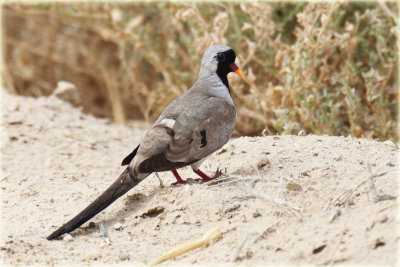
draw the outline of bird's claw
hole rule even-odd
[[[215,176],[210,177],[201,171],[200,170],[196,170],[195,173],[197,173],[201,178],[202,179],[202,183],[210,181],[219,177],[222,173],[219,169],[218,167],[214,175]]]
[[[218,168],[220,167],[218,167],[213,177],[211,177],[211,179],[215,179],[221,176],[222,174],[221,170]]]
[[[177,181],[171,184],[171,186],[176,186],[183,185],[187,184],[187,181],[183,180],[179,180],[181,181]]]

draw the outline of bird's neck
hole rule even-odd
[[[217,72],[217,74],[219,78],[226,87],[230,95],[231,95],[229,84],[227,77],[227,74],[223,75],[225,74],[218,74]]]
[[[233,105],[233,101],[231,95],[228,82],[227,75],[225,75],[222,79],[216,72],[212,72],[200,71],[199,77],[198,79],[198,83],[201,83],[200,88],[205,88],[208,92],[208,94],[225,99],[225,100]]]
[[[199,75],[199,80],[204,80],[212,83],[213,84],[225,85],[224,86],[230,95],[231,94],[229,84],[227,77],[227,73],[222,72],[217,69],[216,71],[210,71],[206,69],[201,69]]]
[[[217,68],[216,73],[219,78],[226,87],[227,88],[230,95],[231,95],[229,84],[227,77],[227,76],[229,72],[228,70],[219,64]]]

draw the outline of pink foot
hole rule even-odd
[[[201,177],[203,182],[206,182],[217,178],[223,173],[218,169],[220,168],[218,168],[215,173],[213,177],[210,177],[204,173],[199,169],[197,170],[192,170]]]
[[[180,184],[186,184],[187,182],[181,178],[177,171],[176,170],[172,170],[172,172],[176,179],[176,182],[172,183],[171,186],[176,186]]]

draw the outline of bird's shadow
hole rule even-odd
[[[117,213],[113,214],[102,220],[95,223],[93,220],[89,221],[89,224],[83,227],[80,227],[74,236],[85,235],[93,233],[99,231],[99,225],[102,224],[106,226],[112,225],[117,222],[124,218],[131,216],[136,213],[144,207],[150,201],[157,195],[165,190],[169,189],[171,187],[165,187],[163,188],[159,187],[148,195],[145,195],[140,193],[136,193],[132,195],[128,195],[127,197],[123,198],[124,205]]]
[[[123,198],[124,204],[123,208],[118,211],[114,214],[111,214],[104,219],[95,223],[92,219],[88,225],[81,227],[77,229],[74,236],[85,235],[93,233],[99,231],[99,225],[102,224],[107,227],[114,224],[124,218],[127,218],[131,216],[136,216],[134,217],[142,216],[142,214],[133,215],[146,206],[154,197],[167,190],[175,189],[179,190],[181,185],[175,186],[171,185],[171,186],[158,187],[152,192],[148,196],[140,193],[136,193],[132,195],[128,195],[127,197]],[[186,180],[188,184],[200,184],[202,179],[191,178],[187,178]],[[154,216],[148,216],[151,217],[155,217],[162,212],[156,211],[148,211],[154,213]],[[214,184],[217,183],[217,185],[220,181],[216,180]]]

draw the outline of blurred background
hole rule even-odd
[[[201,57],[206,48],[213,44],[227,44],[236,51],[238,64],[248,78],[248,85],[234,75],[229,76],[233,97],[238,110],[238,119],[234,135],[311,134],[324,134],[399,140],[396,119],[398,105],[398,59],[399,11],[397,2],[339,2],[252,3],[179,3],[159,2],[137,3],[86,2],[25,4],[11,3],[2,5],[3,87],[10,93],[35,97],[51,95],[57,89],[66,92],[68,87],[74,88],[79,97],[68,97],[73,104],[82,107],[84,111],[100,117],[107,117],[123,125],[139,119],[152,123],[170,102],[190,87],[197,78]]]

